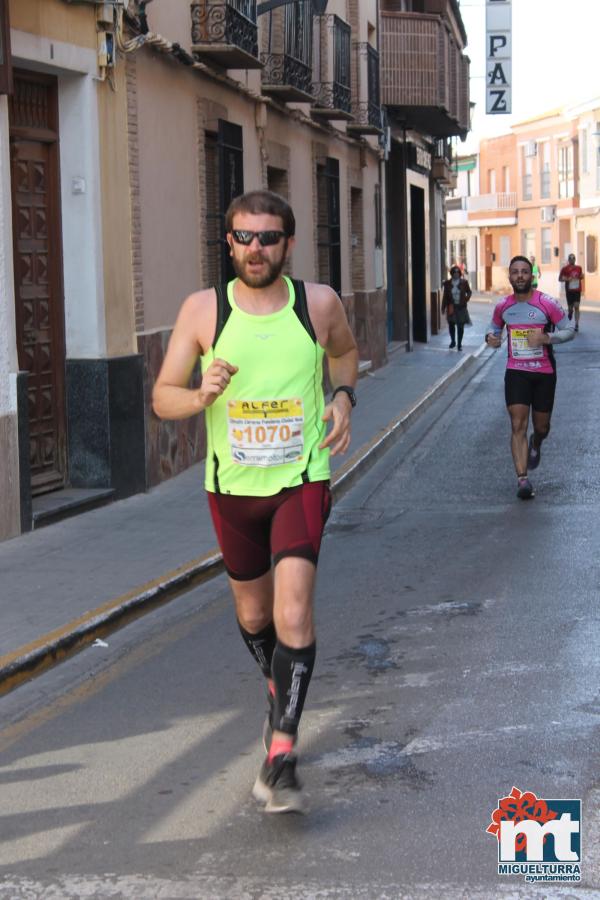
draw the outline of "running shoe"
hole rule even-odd
[[[576,324],[574,330],[576,332],[580,331],[579,330],[579,326],[580,325]]]
[[[533,487],[531,483],[527,477],[522,477],[518,479],[518,486],[517,495],[520,499],[524,500],[533,498],[535,496],[534,493]]]
[[[252,792],[255,799],[265,803],[265,811],[269,813],[304,812],[305,808],[301,785],[296,776],[296,767],[297,759],[294,754],[287,753],[277,756],[269,763],[268,758],[264,761],[256,780]]]
[[[528,469],[533,470],[537,468],[540,462],[541,456],[541,448],[536,449],[533,445],[533,434],[529,437],[528,460]]]

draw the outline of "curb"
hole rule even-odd
[[[0,657],[0,696],[7,694],[22,684],[91,645],[97,639],[103,637],[225,571],[221,554],[216,548],[204,556],[195,559],[131,591],[104,604],[31,643]],[[466,356],[432,385],[427,392],[408,409],[377,432],[370,442],[361,446],[332,477],[332,493],[337,500],[392,447],[420,415],[424,413],[448,386],[476,365],[486,347],[484,342],[475,352]],[[478,365],[479,369],[493,354]]]

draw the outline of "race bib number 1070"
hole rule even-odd
[[[250,401],[234,400],[228,402],[228,437],[233,460],[239,465],[266,467],[301,461],[304,452],[303,443],[304,412],[302,398],[287,399],[259,400]]]

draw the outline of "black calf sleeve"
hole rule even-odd
[[[261,669],[266,678],[271,678],[271,666],[273,654],[276,643],[276,634],[273,622],[270,622],[266,627],[256,634],[252,634],[245,630],[238,620],[238,625],[241,634],[249,650]]]
[[[275,701],[273,719],[273,729],[292,735],[297,734],[298,727],[313,669],[316,655],[316,642],[304,648],[298,649],[287,647],[278,641],[275,647],[272,660],[272,672],[275,688]]]

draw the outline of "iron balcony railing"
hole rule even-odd
[[[351,102],[350,63],[351,37],[351,27],[333,13],[314,17],[313,83],[312,87],[315,100],[315,104],[312,110],[313,114],[328,119],[352,119]]]
[[[269,12],[263,31],[263,45],[260,57],[264,67],[262,75],[262,91],[286,101],[312,102],[312,7],[311,0],[297,0]]]
[[[467,208],[470,212],[483,211],[506,210],[517,210],[517,195],[513,192],[502,192],[500,193],[492,193],[488,194],[471,196],[467,198]]]
[[[354,120],[348,124],[348,131],[353,133],[376,134],[382,132],[379,80],[379,54],[371,45],[365,42],[354,42],[353,47],[352,94],[351,110]]]
[[[192,22],[192,51],[195,57],[229,68],[261,68],[262,64],[259,58],[257,16],[257,0],[199,0],[192,0],[191,8]]]

